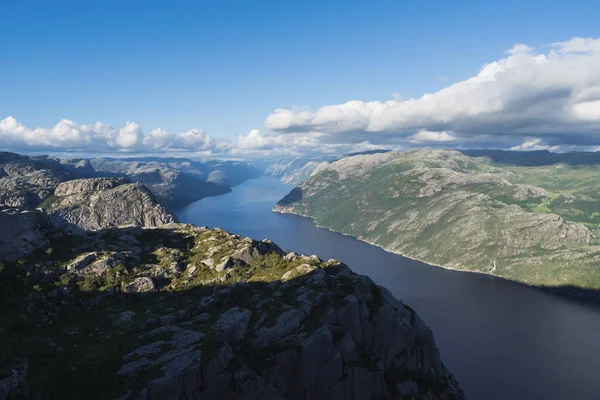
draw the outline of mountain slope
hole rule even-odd
[[[175,224],[153,229],[128,228],[89,232],[83,236],[53,235],[46,246],[0,270],[0,341],[0,398],[82,398],[161,399],[184,398],[237,399],[288,399],[311,398],[337,399],[396,398],[463,399],[457,383],[441,362],[431,331],[410,307],[395,299],[386,289],[376,286],[368,277],[356,275],[340,262],[284,252],[269,240],[256,241],[218,230]]]
[[[230,161],[226,162],[216,161],[197,162],[185,159],[171,158],[162,159],[157,158],[124,159],[96,158],[91,160],[91,164],[99,172],[128,178],[132,181],[145,184],[156,195],[158,200],[169,207],[180,207],[191,203],[205,197],[220,195],[230,191],[230,185],[234,185],[257,176],[257,172],[250,164]]]
[[[320,225],[354,236],[393,251],[437,265],[456,269],[488,273],[530,284],[554,287],[576,294],[580,293],[577,288],[600,290],[600,247],[597,240],[595,200],[589,197],[598,191],[583,190],[597,173],[597,166],[576,167],[586,169],[575,171],[564,165],[552,166],[552,175],[538,167],[514,167],[500,166],[485,158],[471,158],[456,151],[438,150],[415,150],[402,153],[389,153],[350,157],[320,167],[277,205],[275,211],[295,213],[311,217]]]
[[[47,162],[44,160],[37,160],[33,158],[13,153],[4,152],[0,152],[0,208],[19,208],[30,209],[35,207],[51,195],[60,182],[67,180],[78,177],[58,163]]]
[[[67,181],[58,185],[53,195],[42,204],[47,210],[54,223],[59,226],[74,227],[86,230],[97,230],[117,226],[133,225],[140,226],[157,226],[177,221],[176,217],[163,206],[156,202],[151,192],[143,185],[130,183],[124,178],[91,178]]]
[[[265,175],[276,177],[284,183],[292,185],[296,185],[308,178],[317,167],[322,163],[326,163],[334,159],[333,158],[323,157],[306,157],[302,158],[282,159],[268,166],[265,171]]]

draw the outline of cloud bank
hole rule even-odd
[[[311,137],[325,144],[354,142],[412,147],[416,144],[438,146],[491,146],[507,148],[536,141],[537,146],[559,148],[600,145],[600,39],[574,38],[568,41],[553,43],[548,53],[540,53],[521,43],[506,52],[506,57],[483,66],[476,76],[417,99],[367,102],[356,100],[337,105],[327,105],[313,112],[305,108],[278,109],[266,118],[265,127],[281,135],[291,134]]]
[[[81,125],[69,120],[62,120],[55,127],[29,129],[10,116],[0,121],[0,147],[11,150],[163,153],[183,152],[199,154],[242,157],[295,155],[325,153],[344,153],[378,148],[397,149],[426,146],[467,148],[488,147],[522,150],[547,149],[557,151],[600,148],[600,39],[574,38],[567,41],[553,43],[545,54],[523,44],[518,44],[507,51],[503,58],[483,66],[475,76],[419,98],[404,100],[397,93],[387,102],[353,100],[339,105],[326,105],[314,111],[301,107],[278,109],[266,117],[263,130],[255,129],[231,142],[216,139],[202,128],[174,134],[158,127],[147,134],[133,121],[118,130],[101,122],[91,125]]]
[[[63,119],[51,129],[41,128],[29,129],[20,123],[14,118],[10,116],[0,121],[0,146],[6,149],[39,151],[48,150],[108,152],[142,152],[146,153],[172,151],[204,152],[208,153],[226,150],[229,146],[227,143],[215,140],[209,133],[201,129],[192,129],[178,134],[170,133],[163,129],[153,129],[149,135],[145,135],[140,126],[134,122],[127,122],[123,128],[116,129],[99,121],[93,125],[79,125],[72,121]]]

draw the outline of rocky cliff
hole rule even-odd
[[[11,262],[28,255],[34,251],[49,244],[47,237],[53,229],[48,217],[46,214],[40,211],[20,211],[15,209],[0,210],[0,262]]]
[[[257,241],[220,231],[174,223],[160,228],[120,228],[49,239],[47,245],[15,264],[8,264],[0,273],[0,309],[4,329],[0,329],[0,400],[12,395],[25,398],[224,399],[463,399],[458,384],[442,363],[431,332],[414,311],[365,276],[360,276],[338,261],[284,252],[269,240]],[[67,190],[74,196],[78,190]]]
[[[139,182],[145,184],[155,195],[160,202],[171,207],[180,207],[209,196],[214,196],[230,192],[230,185],[235,185],[257,176],[257,172],[251,164],[231,161],[208,161],[204,162],[175,158],[155,158],[123,159],[95,158],[91,162],[96,170],[103,173],[125,176],[133,182]]]
[[[51,195],[58,184],[63,181],[74,178],[74,175],[62,167],[59,163],[51,164],[25,156],[13,153],[4,152],[0,152],[0,208],[14,208],[31,209],[35,207]]]
[[[313,173],[278,204],[275,211],[295,213],[311,217],[319,224],[429,263],[455,269],[488,273],[530,284],[550,287],[578,295],[594,296],[600,288],[600,279],[597,273],[600,249],[597,232],[600,212],[596,166],[553,165],[542,167],[528,167],[499,165],[486,158],[472,158],[455,151],[441,150],[414,150],[401,153],[390,152],[381,154],[347,157],[332,163],[320,165]]]
[[[67,181],[59,184],[51,197],[41,205],[47,209],[54,224],[59,226],[74,227],[86,230],[97,230],[115,226],[135,225],[140,226],[157,226],[177,221],[176,217],[163,206],[156,202],[151,192],[143,185],[130,183],[124,178],[91,178]]]
[[[98,158],[92,160],[82,159],[61,159],[50,156],[28,156],[5,152],[0,152],[0,208],[33,209],[52,195],[59,183],[80,178],[115,177],[127,178],[132,182],[138,182],[147,186],[158,201],[170,207],[179,207],[209,196],[215,196],[229,192],[231,186],[258,176],[256,169],[251,164],[235,161],[220,161],[216,160],[200,161],[178,158],[142,158],[138,160]]]

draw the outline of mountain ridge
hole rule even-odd
[[[435,265],[461,270],[488,273],[532,285],[567,288],[568,294],[599,297],[594,292],[600,284],[596,271],[598,240],[593,210],[586,213],[563,200],[567,194],[577,199],[587,195],[587,186],[572,180],[574,175],[580,181],[596,175],[596,166],[586,166],[586,174],[566,168],[552,169],[552,181],[543,169],[520,167],[503,167],[480,158],[472,158],[455,151],[437,150],[412,150],[402,153],[390,153],[346,158],[323,166],[278,203],[274,210],[311,217],[318,225],[365,240],[391,251]],[[532,184],[543,177],[546,190]],[[562,189],[567,178],[571,185],[569,194]],[[558,214],[547,211],[548,207],[557,209]]]

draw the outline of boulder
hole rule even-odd
[[[229,257],[227,257],[224,259],[215,266],[215,270],[219,272],[221,272],[234,266],[234,262],[233,258]]]
[[[45,214],[39,211],[21,211],[13,209],[9,209],[0,211],[0,261],[4,261],[11,262],[31,254],[34,250],[48,246],[47,234],[51,228],[49,221]]]
[[[137,277],[133,282],[129,284],[125,287],[124,291],[128,293],[142,293],[153,292],[157,291],[156,285],[152,279],[148,277]]]

